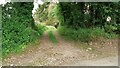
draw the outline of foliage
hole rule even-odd
[[[110,38],[108,39],[113,38],[117,38],[119,35],[112,33],[106,33],[104,29],[97,28],[93,28],[95,29],[92,29],[92,34],[91,32],[92,38],[97,38],[99,37]]]
[[[52,27],[54,23],[57,22],[58,22],[57,17],[55,13],[56,9],[56,4],[54,3],[45,2],[43,5],[39,5],[39,6],[36,10],[36,11],[33,16],[35,21],[37,22],[44,23],[47,25],[52,25]]]
[[[18,3],[20,2],[17,2],[13,3],[8,3],[3,6],[2,7],[2,31],[3,29],[2,36],[3,36],[2,40],[3,44],[2,42],[2,48],[3,56],[4,56],[12,52],[16,52],[25,47],[25,45],[29,42],[35,41],[42,33],[43,31],[40,32],[40,30],[44,27],[37,28],[34,23],[34,21],[32,17],[32,15],[33,3],[31,2],[32,3],[28,2],[29,3],[24,2]],[[41,29],[38,31],[36,30]]]
[[[60,5],[61,4],[57,4],[55,10],[56,8],[55,12],[57,12],[55,14],[57,17],[60,25],[62,26],[63,24],[61,23],[64,23],[64,17],[62,12],[61,14],[62,11]]]
[[[59,33],[63,36],[68,39],[75,40],[79,40],[83,42],[88,42],[93,40],[94,39],[101,37],[109,38],[118,37],[118,35],[110,33],[110,34],[105,32],[105,31],[99,28],[90,29],[86,28],[80,28],[77,30],[72,28],[68,28],[64,26],[60,26],[59,29]]]
[[[80,40],[86,42],[87,42],[95,38],[101,37],[110,38],[114,37],[118,37],[119,36],[114,33],[118,33],[118,35],[120,31],[119,26],[120,28],[119,18],[120,20],[119,16],[120,12],[118,12],[118,11],[120,7],[120,3],[118,2],[119,3],[114,2],[116,3],[101,3],[103,2],[99,3],[77,2],[78,3],[70,2],[62,2],[57,5],[57,9],[56,14],[57,12],[58,19],[60,23],[59,31],[61,35],[65,36],[67,38],[74,40]],[[107,18],[110,17],[109,21],[107,21]]]
[[[68,28],[60,26],[59,29],[59,33],[63,36],[68,39],[75,40],[80,40],[85,42],[89,42],[87,41],[91,40],[91,34],[89,33],[91,33],[90,29],[83,29],[81,28],[78,30],[70,28]]]
[[[39,22],[46,21],[44,20],[48,19],[48,12],[47,8],[49,7],[49,2],[44,3],[43,5],[39,5],[39,8],[36,9],[36,11],[33,16],[35,20],[35,21]]]
[[[75,28],[76,30],[80,28],[95,28],[97,27],[104,28],[106,32],[112,32],[119,33],[119,29],[120,30],[118,27],[120,27],[119,20],[120,19],[119,16],[120,12],[118,12],[120,7],[120,3],[118,2],[119,3],[114,2],[116,3],[101,3],[103,2],[99,3],[92,3],[88,2],[90,3],[84,2],[85,3],[81,2],[76,3],[72,2],[61,2],[63,3],[59,3],[57,8],[58,12],[57,15],[58,13],[58,18],[60,23],[62,26],[66,26],[68,28]],[[107,21],[106,20],[109,15],[111,18],[111,20],[109,22]]]
[[[83,10],[82,6],[85,4],[83,3],[76,4],[72,2],[66,3],[68,2],[63,2],[65,3],[60,3],[58,7],[59,13],[57,13],[62,15],[58,16],[62,18],[58,18],[60,21],[61,25],[66,25],[67,27],[74,28],[76,29],[80,27],[84,27],[84,21],[83,23],[84,19],[83,20],[84,16],[83,18],[84,14],[82,10]],[[76,8],[73,8],[74,7]]]
[[[39,33],[40,37],[44,31],[48,29],[47,28],[44,24],[36,24],[37,29],[35,30]]]
[[[53,34],[52,31],[49,31],[48,34],[51,41],[56,44],[57,43],[58,43],[57,39],[56,38]]]
[[[91,10],[94,10],[92,11],[91,12],[91,16],[93,16],[94,20],[93,19],[94,23],[94,26],[98,25],[100,27],[104,27],[105,31],[108,32],[113,32],[118,33],[119,29],[118,26],[120,26],[119,21],[120,20],[119,17],[120,12],[118,12],[120,7],[120,3],[118,2],[113,2],[111,3],[90,3],[91,5]],[[109,15],[111,18],[111,20],[110,21],[106,21],[106,20]]]

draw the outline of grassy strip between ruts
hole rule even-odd
[[[56,38],[53,34],[52,31],[49,31],[48,34],[51,41],[56,44],[57,43],[58,43],[57,39]]]

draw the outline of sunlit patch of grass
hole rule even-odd
[[[49,31],[48,34],[51,41],[56,44],[57,43],[58,43],[57,39],[56,38],[53,34],[52,31]]]
[[[53,26],[46,26],[48,31],[56,30],[57,29]]]

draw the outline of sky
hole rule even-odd
[[[43,4],[44,3],[40,0],[35,0],[34,3],[34,7],[32,11],[33,15],[35,11],[35,8],[36,10],[39,6],[39,4]]]
[[[0,0],[0,4],[5,4],[6,3],[5,0]]]

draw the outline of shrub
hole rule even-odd
[[[47,31],[47,27],[45,25],[41,24],[36,24],[37,28],[37,30],[36,31],[40,34],[38,35],[42,35],[42,34],[46,29]]]
[[[62,26],[60,27],[59,28],[59,33],[69,39],[78,40],[85,41],[86,42],[90,40],[91,40],[91,29],[87,29],[79,28],[78,30],[71,28],[67,28]]]
[[[91,29],[93,28],[89,29],[85,28],[80,28],[77,30],[73,28],[68,28],[64,26],[60,26],[59,29],[58,29],[60,34],[64,37],[68,39],[75,40],[79,40],[83,42],[88,42],[96,38],[101,37],[110,38],[117,37],[119,37],[115,34],[110,33],[110,34],[105,32],[103,29],[97,28],[95,28]]]
[[[25,47],[26,44],[27,46],[27,44],[32,42],[36,40],[40,37],[43,32],[43,29],[45,29],[41,26],[35,30],[34,22],[32,16],[33,3],[27,3],[23,2],[19,3],[20,2],[16,2],[14,3],[8,3],[3,6],[2,7],[2,51],[3,57],[12,52],[16,52]],[[25,11],[20,11],[23,10]],[[10,8],[11,7],[13,8]]]
[[[92,34],[92,38],[95,38],[102,37],[110,39],[111,38],[117,38],[119,36],[117,34],[111,33],[106,33],[104,29],[96,28],[95,27],[92,31],[91,36]]]

